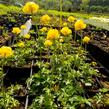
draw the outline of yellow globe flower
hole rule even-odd
[[[85,36],[83,39],[84,44],[85,43],[89,43],[90,39],[88,36]]]
[[[53,40],[59,38],[59,31],[56,29],[50,29],[47,34],[47,39],[49,40]]]
[[[82,21],[84,20],[77,20],[79,21],[75,22],[75,26],[74,24],[75,28],[75,30],[81,30],[86,28],[86,24]]]
[[[2,46],[0,49],[0,58],[6,58],[12,56],[14,52],[11,47],[6,46]]]
[[[61,29],[61,33],[65,36],[66,36],[72,33],[71,29],[68,28],[68,27],[64,27]]]
[[[17,43],[17,46],[23,48],[25,45],[23,41],[21,41]]]
[[[77,19],[72,16],[69,16],[67,20],[70,22],[73,22]]]
[[[23,9],[22,9],[24,13],[31,14],[32,14],[36,13],[39,9],[39,5],[33,2],[27,2],[23,7]]]
[[[26,29],[26,25],[21,25],[20,29],[21,28],[22,29]]]
[[[50,22],[51,18],[46,14],[44,15],[40,18],[40,22],[43,24],[48,24]]]
[[[23,37],[26,39],[30,39],[31,36],[28,34],[27,34]]]
[[[48,28],[44,27],[39,30],[42,32],[46,32],[48,30],[46,29]]]
[[[12,33],[17,34],[19,34],[21,32],[20,28],[16,27],[13,27]]]
[[[52,45],[52,42],[50,40],[46,40],[44,44],[46,47],[47,45],[47,47]]]

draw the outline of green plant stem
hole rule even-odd
[[[4,100],[4,104],[5,104],[5,97],[6,99],[5,94],[5,90],[3,86],[4,85],[3,78],[2,79],[1,84],[3,85],[1,86],[2,88],[1,87],[2,91]],[[6,109],[6,105],[4,105],[4,107]],[[2,66],[2,71],[3,69],[3,64]]]
[[[60,30],[62,26],[62,0],[60,0]]]
[[[36,26],[37,38],[39,36],[38,29],[38,25],[36,25]]]
[[[16,40],[17,36],[18,35],[13,34],[15,35],[13,38],[12,44],[13,46]]]
[[[42,60],[42,51],[40,49],[40,55],[39,53],[40,57],[39,56],[40,59],[40,63]]]
[[[55,68],[54,62],[53,64],[53,60],[52,58],[51,63],[52,68],[51,66],[52,76]],[[55,57],[56,56],[56,52],[54,48],[53,50],[53,58]],[[56,49],[56,42],[54,40],[54,46]]]
[[[87,44],[85,44],[85,48],[84,48],[86,52],[87,48]]]
[[[50,51],[48,47],[47,52],[47,62],[49,63]]]
[[[81,43],[81,49],[82,47],[82,31],[80,31]]]
[[[76,31],[73,32],[75,32],[74,37],[74,42],[76,42]]]
[[[36,23],[35,27],[36,26],[37,38],[39,36],[38,31],[38,25]],[[32,14],[32,21],[34,17],[34,14]]]

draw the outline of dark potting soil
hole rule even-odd
[[[4,78],[4,85],[6,86],[10,86],[12,84],[17,84],[15,83],[20,84],[21,84],[25,85],[26,83],[27,78],[31,77],[30,76],[31,67],[18,67],[4,66],[3,70],[4,68],[4,71],[5,75],[6,74]],[[36,72],[34,73],[38,72],[39,68],[37,66],[33,66],[33,72]]]

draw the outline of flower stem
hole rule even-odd
[[[62,26],[62,0],[60,0],[60,30]]]
[[[87,44],[85,44],[85,48],[84,46],[85,52],[87,49]]]
[[[76,31],[73,32],[75,32],[74,37],[74,42],[76,42]]]
[[[81,48],[82,46],[82,30],[80,34],[81,40]]]

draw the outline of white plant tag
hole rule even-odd
[[[27,33],[28,35],[28,33],[30,30],[32,26],[32,22],[30,18],[28,21],[27,19],[27,22],[25,24],[26,28],[21,30],[21,31],[20,35],[23,36],[25,36]]]
[[[85,86],[92,86],[92,84],[90,83],[85,83]]]

